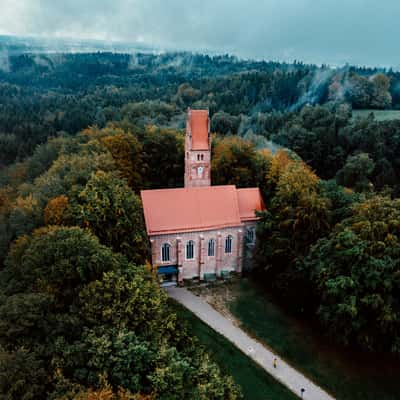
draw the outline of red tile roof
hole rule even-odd
[[[145,190],[141,192],[146,225],[148,235],[164,234],[219,229],[241,225],[241,214],[247,220],[256,219],[253,206],[263,207],[259,189],[251,189],[240,194],[236,187],[231,185],[225,186],[215,186],[152,190]]]
[[[196,150],[194,151],[203,150],[209,150],[209,119],[208,110],[189,110],[189,125],[191,130],[192,138],[192,146],[191,150]]]
[[[244,188],[242,189],[237,189],[237,192],[239,208],[240,217],[242,221],[247,221],[256,220],[257,218],[255,214],[255,210],[260,211],[265,209],[263,201],[259,188]]]

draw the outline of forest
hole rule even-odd
[[[229,376],[225,376],[203,348],[188,333],[168,303],[148,264],[149,252],[139,194],[140,189],[183,186],[184,128],[186,108],[207,107],[210,111],[213,136],[212,161],[212,183],[260,187],[268,210],[260,215],[254,274],[281,302],[335,340],[362,351],[400,355],[400,120],[377,121],[372,114],[364,118],[353,118],[352,109],[400,109],[400,74],[391,70],[346,67],[335,69],[325,66],[240,60],[230,56],[211,56],[186,53],[138,54],[95,53],[91,54],[12,55],[0,72],[0,394],[7,393],[6,399],[85,399],[106,394],[111,399],[241,399],[240,389]]]

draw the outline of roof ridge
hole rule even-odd
[[[147,231],[150,236],[160,234],[214,230],[230,227],[241,226],[242,222],[257,219],[254,209],[263,209],[263,205],[260,191],[256,188],[245,188],[254,190],[238,190],[235,185],[221,185],[217,186],[147,190],[141,191]]]

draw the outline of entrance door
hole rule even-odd
[[[171,266],[166,266],[158,267],[158,278],[161,286],[172,286],[177,284],[178,270],[177,266],[175,265],[169,265]]]

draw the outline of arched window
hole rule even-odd
[[[186,259],[193,259],[194,257],[194,242],[191,240],[187,242],[186,247]]]
[[[165,262],[170,261],[170,248],[171,248],[170,244],[166,243],[165,242],[162,246],[162,261]]]
[[[199,162],[200,158],[200,154],[197,155],[197,159]]]
[[[215,255],[215,241],[214,239],[210,239],[208,243],[208,256],[212,257],[213,256]]]
[[[232,251],[232,241],[233,239],[231,235],[230,235],[226,237],[225,244],[225,253],[231,253]]]
[[[201,158],[201,160],[204,160],[204,155],[202,153]]]
[[[255,242],[255,232],[254,227],[249,227],[246,232],[246,238],[247,242],[252,244],[253,243]]]

